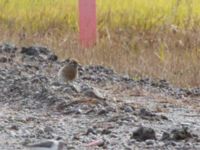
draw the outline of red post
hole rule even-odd
[[[79,29],[80,35],[79,35],[80,40],[80,44],[85,48],[87,48],[94,45],[96,41],[96,36],[97,32],[96,27],[96,0],[79,0]]]

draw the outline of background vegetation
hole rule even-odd
[[[97,0],[98,36],[98,42],[92,49],[81,49],[78,44],[78,16],[77,1],[73,0],[0,0],[0,42],[13,42],[20,46],[37,44],[47,46],[55,51],[61,58],[74,57],[84,64],[99,64],[111,67],[117,71],[129,75],[135,79],[139,79],[143,77],[150,77],[162,79],[166,79],[179,86],[189,87],[200,85],[200,33],[200,13],[199,0],[108,0]]]

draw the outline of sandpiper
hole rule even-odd
[[[79,64],[78,61],[77,61],[74,59],[69,59],[64,66],[60,69],[58,73],[58,77],[59,81],[69,83],[67,82],[71,82],[75,80],[78,76],[78,68]]]

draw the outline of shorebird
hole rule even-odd
[[[24,145],[30,150],[63,150],[63,149],[66,144],[66,143],[60,141],[54,140],[51,140],[47,141],[39,143],[28,145]]]
[[[67,82],[71,82],[75,80],[78,76],[78,68],[79,64],[77,60],[73,59],[68,59],[70,60],[66,61],[66,64],[60,69],[58,73],[58,77],[59,81],[69,83]]]

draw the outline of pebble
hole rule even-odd
[[[133,138],[139,141],[144,141],[150,139],[156,139],[155,131],[151,128],[147,127],[144,127],[142,126],[140,127],[134,131],[131,137],[132,138]]]

